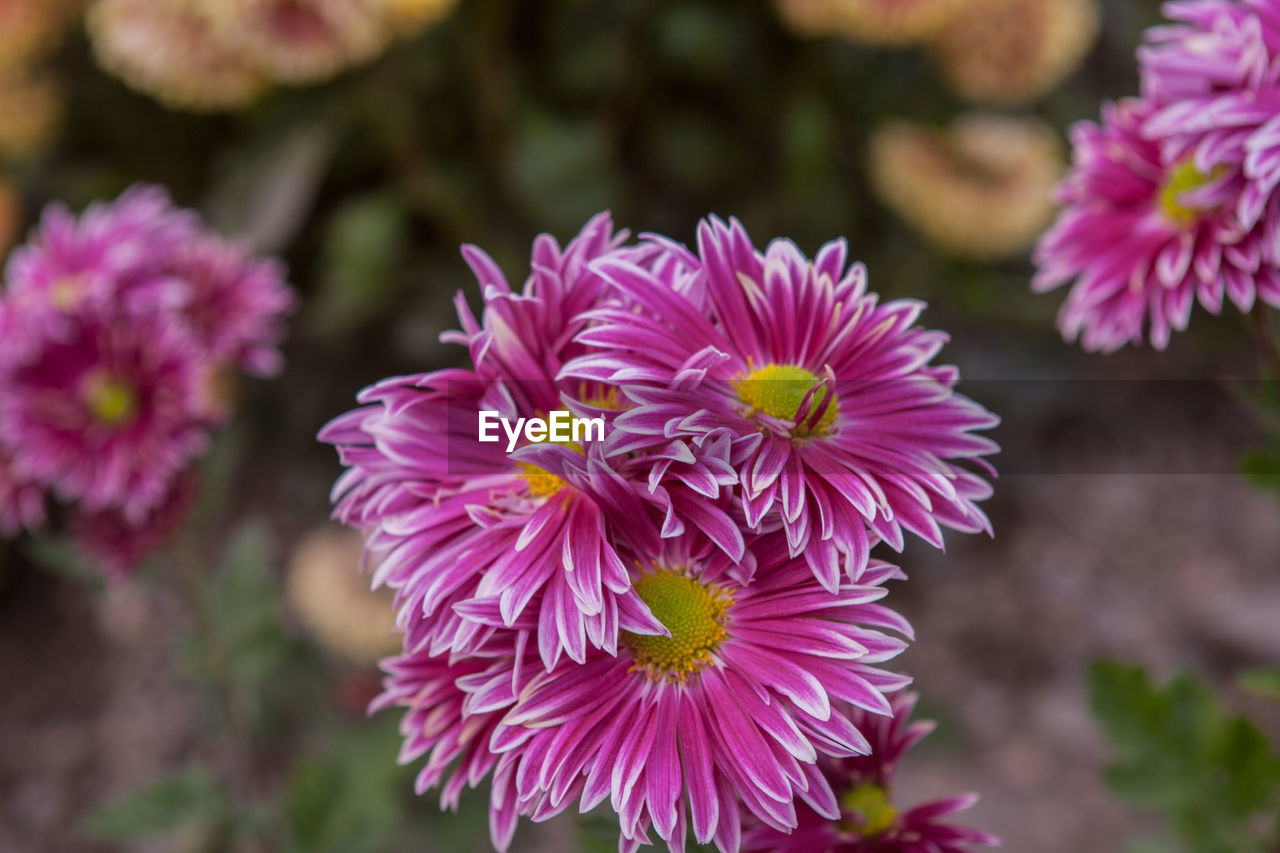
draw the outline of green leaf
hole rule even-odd
[[[216,822],[224,815],[225,797],[212,777],[202,767],[192,766],[180,772],[160,778],[115,802],[90,814],[86,819],[85,828],[92,836],[113,840],[127,840],[153,834],[171,832],[197,822]]]
[[[1259,827],[1274,823],[1280,806],[1280,761],[1258,727],[1243,717],[1229,715],[1206,684],[1185,674],[1176,677],[1163,687],[1155,686],[1140,667],[1099,661],[1089,673],[1093,709],[1112,743],[1115,757],[1105,776],[1115,793],[1135,803],[1163,811],[1189,850],[1199,853],[1248,853],[1262,850],[1266,839]]]
[[[1248,453],[1241,459],[1241,470],[1251,483],[1261,489],[1271,491],[1280,495],[1280,447],[1273,447]]]
[[[1258,697],[1276,701],[1280,701],[1280,669],[1270,668],[1262,668],[1245,672],[1240,676],[1239,683],[1242,689]]]
[[[350,201],[337,210],[329,222],[322,261],[320,289],[308,321],[314,330],[323,335],[338,335],[352,330],[374,318],[389,305],[396,292],[399,281],[397,275],[408,244],[407,213],[401,199],[390,192],[377,192]]]

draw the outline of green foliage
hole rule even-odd
[[[1280,669],[1270,668],[1261,668],[1247,671],[1240,676],[1239,683],[1242,689],[1258,697],[1275,701],[1280,701]]]
[[[1089,673],[1093,709],[1113,745],[1116,759],[1106,772],[1108,784],[1120,796],[1136,804],[1162,811],[1190,853],[1270,853],[1276,821],[1280,816],[1280,762],[1263,734],[1247,719],[1229,714],[1206,684],[1188,675],[1177,676],[1162,688],[1154,685],[1141,667],[1099,661]]]
[[[191,766],[172,775],[164,776],[90,814],[86,820],[85,827],[88,833],[99,838],[121,841],[162,833],[173,833],[187,827],[215,827],[225,820],[227,803],[224,793],[206,770],[198,766]]]
[[[338,334],[352,331],[383,311],[396,294],[398,280],[395,273],[403,258],[408,240],[404,205],[395,193],[384,191],[362,196],[347,202],[335,212],[329,223],[323,253],[321,282],[310,319],[314,330],[324,334]]]
[[[208,681],[213,693],[220,697],[228,722],[245,736],[260,724],[274,678],[294,656],[297,646],[286,633],[278,611],[278,596],[272,560],[272,542],[263,525],[250,522],[235,531],[226,547],[217,570],[197,581],[200,585],[191,604],[196,622],[186,641],[186,658],[190,672]]]
[[[1280,445],[1251,452],[1245,455],[1241,461],[1241,469],[1250,482],[1261,489],[1271,491],[1280,497]]]

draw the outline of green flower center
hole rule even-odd
[[[885,832],[893,826],[897,818],[897,812],[889,801],[887,793],[884,788],[872,783],[864,783],[846,793],[840,801],[845,811],[853,813],[854,819],[845,823],[845,828],[865,838],[873,838]]]
[[[1188,226],[1195,223],[1204,210],[1186,206],[1181,199],[1185,193],[1199,189],[1218,177],[1222,173],[1220,169],[1207,176],[1197,168],[1192,160],[1187,160],[1171,173],[1160,191],[1159,197],[1161,210],[1170,221],[1179,226]]]
[[[633,585],[638,595],[649,607],[653,614],[671,633],[670,637],[642,635],[623,632],[623,640],[635,656],[635,668],[646,670],[656,679],[684,681],[687,675],[710,663],[713,652],[726,637],[725,616],[733,601],[732,596],[724,590],[708,586],[675,570],[663,569],[640,577]]]
[[[137,412],[138,404],[138,396],[135,388],[117,377],[106,374],[96,374],[87,380],[84,387],[84,398],[90,413],[97,422],[109,426],[118,426],[131,420]]]
[[[754,411],[763,412],[780,420],[792,421],[811,389],[822,381],[814,373],[802,367],[791,365],[768,365],[753,371],[745,378],[734,382],[740,401]],[[820,409],[831,392],[822,388],[814,394],[806,418],[792,429],[793,437],[821,436],[827,433],[839,413],[839,401],[833,398],[817,420],[811,416]]]

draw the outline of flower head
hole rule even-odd
[[[372,663],[399,650],[400,642],[395,629],[391,595],[385,590],[371,591],[366,580],[351,568],[358,564],[363,542],[358,533],[335,526],[315,529],[305,535],[295,548],[289,562],[286,593],[290,608],[323,646],[333,652],[358,663]]]
[[[1093,0],[967,0],[958,7],[931,45],[946,82],[966,100],[986,104],[1022,103],[1045,94],[1080,66],[1098,31],[1098,12]]]
[[[99,64],[131,86],[171,107],[200,111],[220,111],[244,107],[261,95],[270,83],[266,73],[249,59],[241,47],[218,37],[207,7],[185,0],[95,0],[87,17],[88,32]]]
[[[1143,135],[1161,142],[1164,162],[1177,165],[1191,162],[1201,175],[1240,172],[1245,182],[1233,205],[1240,229],[1247,230],[1274,216],[1275,191],[1280,185],[1280,11],[1272,0],[1197,0],[1164,4],[1164,14],[1175,23],[1148,30],[1147,45],[1139,50],[1143,96],[1154,106]]]
[[[577,338],[596,349],[565,366],[565,376],[620,385],[634,405],[614,418],[611,454],[670,454],[673,440],[692,458],[705,457],[739,475],[734,500],[746,530],[784,529],[793,554],[802,555],[827,588],[836,590],[842,562],[853,579],[866,564],[870,547],[882,539],[901,549],[905,529],[941,547],[941,525],[972,532],[989,528],[977,502],[990,494],[989,484],[965,466],[997,450],[992,440],[975,434],[998,420],[979,405],[955,393],[956,370],[930,364],[947,337],[914,325],[924,305],[914,301],[881,302],[867,287],[865,268],[848,264],[845,242],[830,242],[810,261],[789,241],[777,240],[757,251],[739,223],[710,219],[699,225],[697,257],[678,247],[682,265],[642,268],[624,258],[603,258],[593,268],[613,285],[620,301],[592,312],[593,324]],[[677,285],[669,271],[696,268],[697,286]]]
[[[673,541],[652,563],[637,563],[631,569],[636,590],[668,629],[670,637],[624,635],[616,656],[594,651],[581,666],[566,663],[532,677],[492,734],[491,749],[523,763],[516,779],[520,813],[540,819],[568,808],[575,799],[584,813],[607,798],[620,819],[623,849],[633,850],[654,834],[681,850],[690,831],[699,844],[714,841],[724,852],[738,849],[741,828],[738,803],[754,818],[784,833],[796,825],[798,800],[834,819],[839,805],[817,766],[819,754],[846,758],[870,751],[845,702],[881,715],[891,711],[883,692],[899,688],[905,681],[874,666],[895,656],[906,644],[879,629],[909,635],[909,627],[894,613],[874,602],[886,593],[881,583],[899,574],[895,567],[876,562],[867,569],[864,585],[843,581],[833,593],[818,585],[804,562],[789,556],[785,538],[773,534],[751,544],[758,572],[748,584],[742,566],[711,545],[690,548],[687,540]]]
[[[1058,323],[1068,340],[1079,338],[1086,349],[1107,352],[1148,339],[1159,350],[1166,346],[1173,330],[1185,330],[1195,301],[1212,313],[1220,312],[1226,299],[1248,312],[1257,300],[1280,306],[1280,272],[1277,268],[1277,249],[1280,245],[1280,197],[1270,197],[1257,224],[1244,226],[1237,208],[1246,182],[1241,170],[1221,163],[1204,171],[1198,157],[1172,159],[1148,130],[1158,107],[1146,100],[1130,100],[1104,107],[1101,124],[1081,123],[1072,130],[1076,162],[1057,195],[1065,209],[1037,247],[1035,288],[1043,292],[1073,282]]]
[[[426,643],[432,654],[472,649],[503,627],[532,631],[545,664],[550,668],[563,652],[581,663],[588,647],[615,650],[619,630],[662,631],[633,591],[617,548],[619,542],[643,553],[657,548],[658,528],[639,490],[605,462],[598,444],[527,443],[510,454],[505,440],[479,442],[480,412],[494,412],[512,423],[563,408],[563,395],[580,391],[580,383],[556,380],[563,361],[585,349],[573,340],[603,290],[603,281],[588,269],[591,261],[615,250],[618,241],[606,216],[595,219],[563,249],[545,235],[534,244],[531,277],[522,292],[512,290],[492,259],[470,246],[464,253],[484,288],[485,309],[479,320],[458,300],[462,330],[443,337],[468,346],[475,370],[456,369],[383,381],[360,395],[364,407],[334,420],[320,438],[336,445],[349,470],[335,487],[336,517],[367,532],[375,581],[396,589],[409,649]]]
[[[279,324],[292,299],[274,262],[257,262],[206,230],[194,213],[176,209],[162,189],[138,185],[113,202],[93,204],[79,217],[57,204],[47,209],[31,241],[11,254],[0,299],[0,384],[5,390],[5,404],[0,410],[0,459],[5,459],[5,493],[22,494],[21,507],[36,507],[33,489],[66,501],[73,539],[113,576],[126,575],[182,522],[194,492],[191,464],[207,447],[210,429],[230,412],[223,388],[237,368],[265,374],[278,366]],[[5,533],[39,522],[34,511],[11,512],[7,506]]]
[[[898,693],[892,700],[892,715],[882,717],[855,710],[853,720],[870,741],[870,754],[848,758],[822,760],[821,768],[839,803],[839,817],[834,820],[800,804],[797,829],[787,835],[763,823],[754,823],[744,834],[742,850],[757,853],[924,853],[968,853],[976,846],[999,846],[999,840],[986,833],[940,820],[972,806],[978,797],[965,793],[899,812],[892,800],[892,780],[900,757],[933,729],[933,722],[908,722],[916,701],[915,693]]]
[[[116,507],[130,522],[140,522],[166,495],[173,477],[207,446],[204,425],[194,416],[192,400],[196,390],[198,353],[190,347],[179,325],[154,316],[137,317],[122,325],[100,311],[83,311],[69,321],[63,338],[41,340],[28,361],[10,370],[5,378],[8,399],[0,415],[0,432],[14,455],[16,471],[54,490],[63,500],[78,501],[88,513]]]
[[[365,61],[385,49],[390,36],[380,3],[375,0],[222,0],[212,14],[216,38],[229,45],[237,45],[249,62],[273,80],[289,84],[311,83],[325,79],[350,66]]]
[[[838,35],[857,41],[888,44],[908,44],[926,41],[940,30],[963,0],[777,0],[779,10],[784,20],[801,35]]]
[[[995,259],[1024,252],[1053,218],[1053,187],[1060,178],[1064,166],[1056,133],[1035,119],[968,113],[942,133],[900,120],[879,127],[871,138],[870,165],[872,184],[885,203],[939,247],[957,255]]]

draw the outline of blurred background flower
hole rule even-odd
[[[785,21],[802,35],[837,35],[852,40],[880,44],[913,44],[925,41],[942,30],[949,20],[949,15],[966,0],[777,0],[779,9]]]
[[[400,634],[396,631],[393,592],[387,588],[371,589],[368,575],[352,569],[362,564],[363,539],[360,534],[348,528],[333,525],[314,529],[306,533],[295,546],[289,561],[286,594],[290,609],[321,645],[333,654],[356,663],[370,665],[401,650]]]
[[[931,242],[950,253],[975,258],[1011,257],[1025,251],[1052,219],[1055,209],[1051,195],[1065,167],[1057,134],[1040,120],[987,114],[966,114],[942,131],[900,120],[878,127],[870,142],[869,164],[873,186],[883,201]]]
[[[1098,12],[1094,0],[963,0],[931,45],[944,81],[962,98],[978,104],[1013,104],[1027,102],[1045,94],[1078,68],[1094,42],[1098,27]]]

